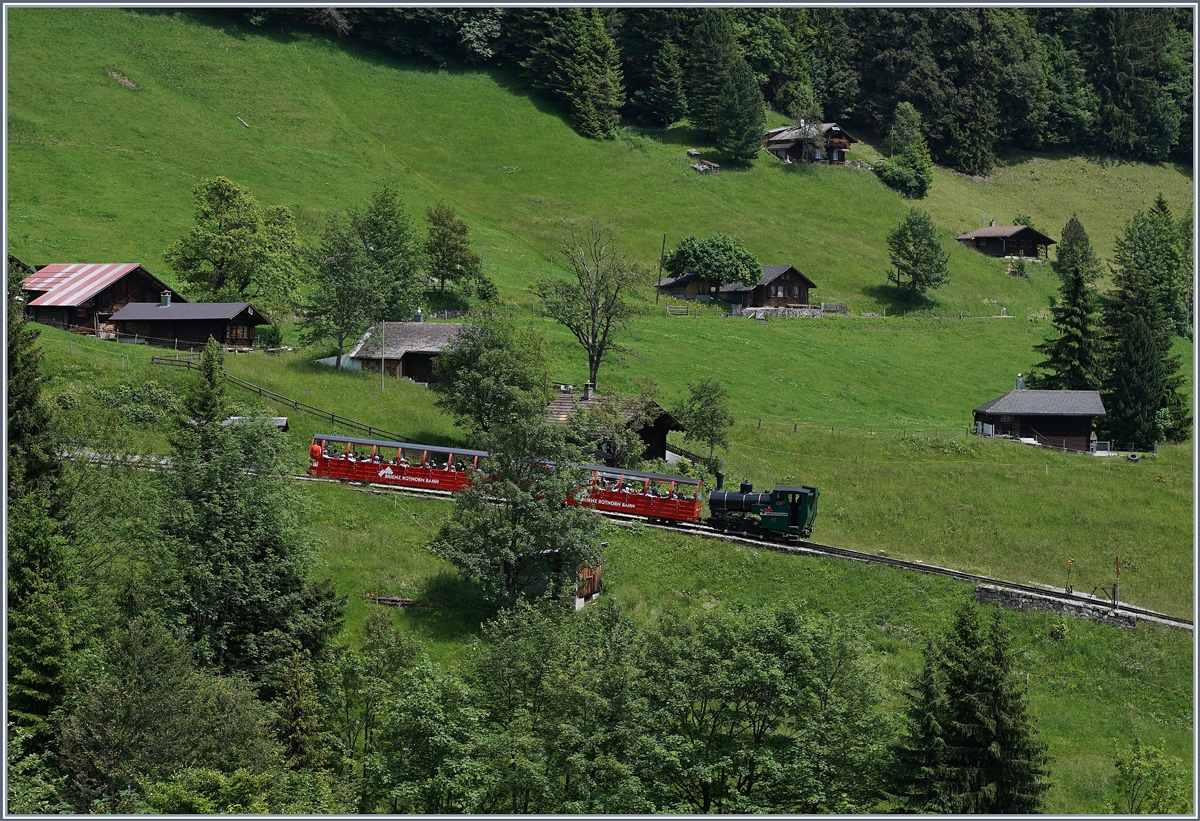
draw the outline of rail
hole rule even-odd
[[[327,419],[332,423],[364,432],[370,435],[397,441],[404,441],[404,435],[360,422],[298,401],[222,371],[222,376],[228,381],[260,396],[320,418]],[[194,358],[184,358],[165,356],[152,356],[150,361],[154,364],[199,369],[199,360]]]

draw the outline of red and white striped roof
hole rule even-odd
[[[27,304],[34,307],[46,306],[72,307],[77,306],[134,270],[142,266],[138,263],[109,263],[105,264],[53,264],[44,267],[25,279],[22,284],[24,290],[34,292],[45,292]]]

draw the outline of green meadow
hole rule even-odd
[[[930,197],[918,204],[932,213],[950,257],[951,283],[914,306],[885,284],[887,232],[910,206],[862,169],[784,166],[763,154],[748,167],[703,177],[687,168],[685,148],[707,149],[685,125],[664,132],[624,129],[616,141],[590,142],[572,132],[561,114],[500,69],[440,70],[318,36],[256,29],[223,14],[193,10],[7,8],[8,29],[8,251],[28,263],[139,261],[170,283],[162,251],[192,223],[192,186],[219,173],[250,189],[262,203],[291,205],[304,237],[313,241],[329,216],[362,199],[382,180],[394,180],[418,229],[426,206],[448,201],[469,221],[474,242],[516,321],[538,325],[550,341],[549,383],[583,383],[587,362],[568,332],[535,315],[530,284],[561,272],[552,259],[561,235],[596,220],[609,227],[651,280],[663,241],[716,232],[738,235],[763,263],[793,263],[818,284],[812,299],[847,303],[853,316],[763,323],[715,315],[669,317],[647,288],[626,339],[634,352],[600,370],[600,390],[620,394],[644,374],[656,377],[664,406],[681,399],[688,382],[707,375],[725,384],[736,421],[723,457],[728,482],[815,484],[822,492],[814,540],[1024,582],[1064,586],[1069,558],[1077,591],[1110,585],[1120,556],[1122,599],[1185,617],[1194,611],[1193,445],[1166,447],[1139,462],[1065,454],[967,435],[972,408],[1006,391],[1040,359],[1032,349],[1049,332],[1046,307],[1057,282],[1047,263],[1030,265],[1027,279],[1007,275],[1006,264],[963,249],[952,238],[977,226],[980,213],[1002,225],[1023,212],[1052,237],[1075,212],[1106,257],[1127,219],[1161,192],[1179,215],[1192,201],[1191,169],[1048,154],[1006,156],[992,176],[978,180],[938,167]],[[605,588],[642,621],[667,609],[788,600],[858,623],[894,702],[920,664],[920,651],[972,589],[962,583],[874,566],[753,549],[644,528],[607,528]],[[1063,641],[1050,640],[1050,615],[1006,613],[1039,728],[1054,757],[1049,812],[1104,813],[1114,743],[1136,735],[1192,761],[1193,634],[1142,623],[1132,632],[1071,619]],[[437,662],[454,668],[493,610],[474,585],[426,550],[451,504],[339,485],[302,483],[303,516],[322,542],[323,569],[348,598],[347,629],[352,633],[374,606],[363,596],[404,594],[433,608],[396,613]],[[227,372],[285,396],[422,443],[457,444],[464,437],[421,385],[312,364],[329,350],[227,356]],[[48,329],[41,334],[52,395],[154,381],[177,394],[192,377],[187,370],[150,364],[159,349],[105,342]],[[288,416],[295,470],[303,471],[311,434],[355,432],[231,386],[229,392],[245,412]],[[166,453],[164,429],[118,422],[105,435],[134,452]],[[878,158],[884,142],[845,123],[858,142],[851,158]],[[1177,339],[1177,353],[1192,363],[1193,344]]]

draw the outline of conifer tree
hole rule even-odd
[[[938,240],[930,215],[914,206],[908,214],[888,236],[887,240],[891,256],[892,268],[888,273],[889,281],[895,282],[899,289],[907,289],[912,297],[931,288],[935,289],[949,281],[947,266],[947,255]]]
[[[466,221],[459,218],[455,209],[441,201],[434,207],[426,209],[426,217],[429,224],[428,234],[424,244],[427,271],[439,279],[439,288],[443,293],[446,279],[451,279],[461,285],[482,276],[482,258],[471,250],[468,238],[469,226]]]
[[[713,137],[716,148],[735,161],[747,162],[756,155],[760,147],[765,124],[764,102],[753,71],[744,59],[737,58],[730,70],[722,90],[721,103],[717,110],[717,119],[713,129]]]
[[[1097,296],[1093,285],[1100,270],[1099,263],[1091,247],[1089,237],[1074,214],[1063,229],[1061,240],[1057,247],[1054,268],[1060,277],[1059,299],[1051,304],[1053,323],[1059,334],[1058,338],[1036,345],[1034,349],[1047,356],[1030,375],[1030,386],[1041,389],[1099,390],[1103,379],[1101,337]]]
[[[680,49],[671,40],[665,40],[654,58],[651,71],[649,87],[640,91],[635,101],[644,118],[663,123],[664,128],[669,128],[670,124],[682,118],[687,112],[687,102],[684,87],[684,73]]]
[[[907,197],[916,198],[924,197],[932,183],[932,161],[929,149],[922,133],[920,114],[911,103],[903,102],[896,107],[891,138],[893,154],[891,158],[877,162],[873,169],[884,183]]]
[[[701,14],[692,34],[687,93],[690,123],[700,131],[711,134],[718,130],[723,102],[723,96],[730,73],[739,55],[733,27],[726,10],[719,8],[707,8]]]
[[[976,606],[967,601],[956,614],[954,628],[926,653],[924,667],[909,698],[907,713],[910,730],[896,751],[892,793],[908,810],[923,812],[1000,814],[1037,812],[1048,787],[1046,745],[1037,739],[1028,715],[1024,693],[1013,679],[1013,657],[1010,639],[997,613],[989,630],[982,628]]]
[[[1159,416],[1164,407],[1164,369],[1149,328],[1143,319],[1136,317],[1125,326],[1114,356],[1105,399],[1106,411],[1105,426],[1114,441],[1136,447],[1148,448],[1160,440],[1165,432],[1166,414]]]

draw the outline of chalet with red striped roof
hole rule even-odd
[[[22,287],[26,294],[26,314],[31,320],[61,327],[79,327],[95,330],[110,322],[112,315],[129,303],[158,303],[166,292],[173,301],[184,303],[188,301],[150,273],[140,263],[116,263],[78,264],[56,264],[44,266],[23,280]]]

